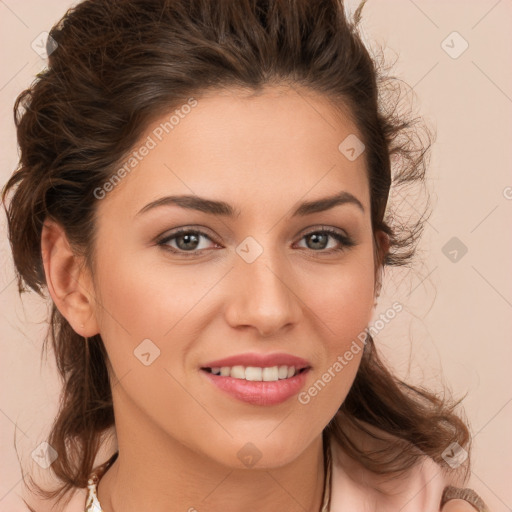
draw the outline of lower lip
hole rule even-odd
[[[244,402],[254,405],[274,405],[282,403],[298,393],[305,383],[306,377],[309,371],[309,368],[290,378],[270,382],[262,381],[250,381],[217,375],[211,373],[204,370],[200,370],[210,381],[220,389],[235,398]]]

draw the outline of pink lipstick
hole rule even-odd
[[[255,405],[275,405],[283,402],[297,394],[304,385],[308,372],[311,368],[310,364],[305,359],[284,353],[267,354],[245,353],[211,361],[201,366],[201,372],[219,389],[237,399]]]

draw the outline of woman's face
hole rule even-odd
[[[136,425],[140,443],[144,432],[156,432],[224,465],[242,467],[249,458],[260,458],[259,467],[279,466],[295,459],[319,435],[344,401],[357,371],[363,350],[359,336],[371,319],[374,300],[374,266],[369,189],[363,153],[355,159],[359,151],[356,126],[334,114],[332,106],[324,98],[289,88],[269,88],[255,98],[236,90],[212,93],[187,103],[176,112],[168,112],[150,126],[125,163],[125,169],[98,194],[97,237],[95,243],[94,291],[96,296],[94,315],[115,375],[113,393],[117,427]],[[336,196],[345,197],[346,201],[307,204]],[[293,378],[291,366],[306,368]],[[178,229],[186,231],[173,237]]]

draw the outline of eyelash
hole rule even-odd
[[[157,241],[157,245],[170,252],[188,257],[192,257],[196,256],[200,253],[210,249],[202,249],[191,251],[185,251],[173,248],[168,245],[168,242],[184,234],[191,234],[203,236],[216,243],[211,237],[202,231],[188,228],[181,228]],[[344,251],[353,246],[356,245],[353,239],[348,236],[344,235],[333,229],[329,228],[321,228],[307,233],[302,236],[301,240],[313,234],[327,234],[341,243],[341,247],[325,250],[316,250],[310,249],[311,252],[322,254],[331,254]]]

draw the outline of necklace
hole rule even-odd
[[[104,474],[117,458],[119,453],[118,451],[113,454],[109,460],[97,467],[95,471],[93,471],[88,481],[88,491],[85,508],[85,512],[103,512],[97,496],[97,486],[99,481]],[[324,481],[323,498],[320,512],[329,512],[330,508],[331,483],[332,461],[330,445],[329,440],[324,440],[324,472],[325,476]]]

